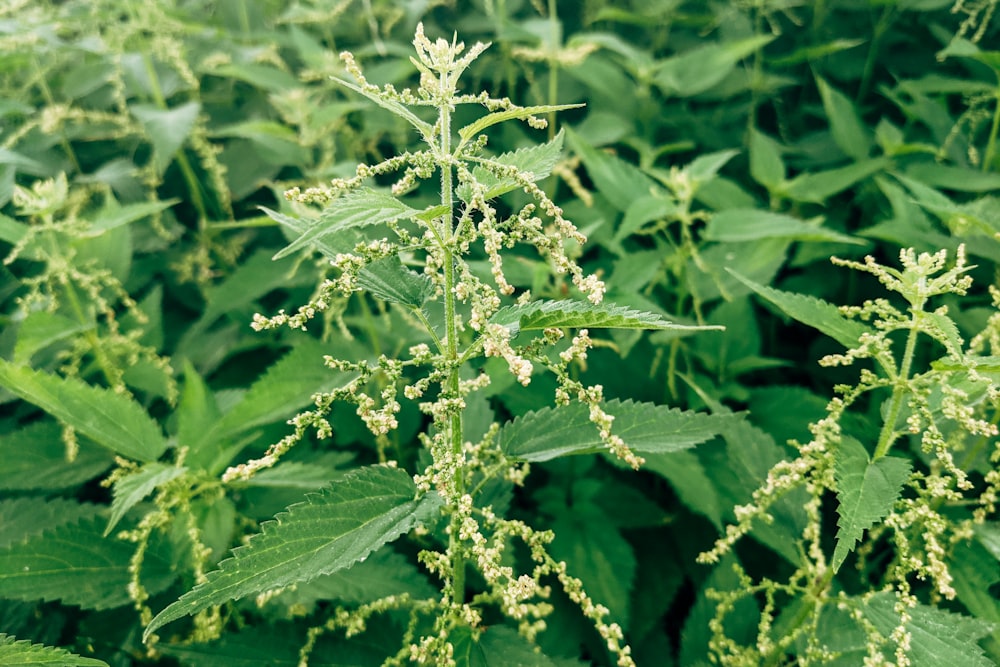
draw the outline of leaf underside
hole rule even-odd
[[[596,305],[581,301],[565,300],[541,300],[525,304],[503,307],[490,318],[491,323],[499,324],[508,328],[513,336],[524,330],[542,330],[548,328],[601,328],[667,330],[717,330],[723,328],[716,326],[698,326],[677,324],[653,313],[638,311],[622,306],[605,303]]]

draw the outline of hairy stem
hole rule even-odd
[[[895,426],[902,408],[904,400],[909,391],[908,384],[919,331],[916,320],[917,312],[915,311],[911,323],[902,359],[893,383],[893,390],[888,409],[886,415],[873,456],[873,462],[886,455],[898,435]]]

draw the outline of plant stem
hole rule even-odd
[[[893,392],[872,460],[877,460],[887,454],[897,435],[895,426],[902,408],[904,399],[908,391],[908,383],[919,330],[916,320],[920,311],[914,309],[906,344],[901,362],[893,383]]]
[[[441,190],[441,204],[445,211],[441,218],[440,238],[443,252],[445,319],[445,355],[450,368],[444,391],[452,396],[459,396],[458,330],[456,316],[455,277],[453,248],[454,216],[452,201],[453,183],[453,172],[451,163],[451,110],[448,102],[444,100],[439,107]],[[452,560],[452,599],[456,605],[464,604],[465,595],[465,560],[459,538],[461,515],[453,511],[449,539],[449,550]],[[456,461],[461,461],[462,449],[462,412],[456,411],[448,416],[447,436],[450,441],[451,451]],[[454,485],[456,499],[465,493],[464,466],[458,463],[454,472]],[[442,72],[442,88],[446,88],[445,78],[449,74]]]
[[[998,82],[998,87],[995,94],[996,102],[995,108],[989,135],[981,168],[983,172],[989,172],[996,157],[998,134],[1000,131],[1000,72],[997,72]]]

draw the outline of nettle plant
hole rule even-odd
[[[997,353],[1000,348],[1000,291],[991,285],[992,311],[981,331],[966,344],[942,299],[966,295],[973,283],[962,244],[950,269],[946,251],[918,254],[910,248],[900,252],[901,270],[880,264],[870,255],[862,262],[833,258],[835,264],[871,274],[898,299],[877,298],[839,309],[824,301],[739,279],[780,311],[835,338],[848,351],[823,357],[821,366],[861,366],[855,384],[838,384],[822,419],[810,424],[811,441],[794,443],[799,456],[775,464],[749,503],[735,508],[737,522],[698,561],[735,569],[738,588],[707,591],[717,603],[710,646],[721,665],[779,665],[794,657],[798,664],[930,665],[935,664],[991,665],[976,642],[997,629],[988,620],[993,603],[988,590],[976,588],[980,565],[991,561],[983,546],[990,543],[1000,490],[1000,429],[1000,379]],[[773,521],[775,505],[797,493],[806,515],[796,570],[784,582],[766,578],[756,582],[731,556],[734,545],[761,521]],[[823,508],[835,496],[838,528],[832,546]],[[959,598],[976,618],[947,612],[948,602]],[[731,629],[735,615],[754,629],[738,639]]]
[[[552,611],[550,591],[557,584],[591,622],[619,666],[634,664],[620,627],[573,575],[573,564],[554,559],[547,548],[554,535],[493,511],[497,491],[523,482],[531,464],[573,454],[604,453],[638,469],[643,453],[675,451],[716,436],[725,419],[648,404],[605,400],[601,386],[581,383],[576,370],[594,343],[588,331],[605,328],[674,330],[679,336],[710,328],[678,325],[655,315],[603,303],[604,285],[597,276],[586,274],[573,254],[586,239],[538,184],[560,160],[562,133],[546,143],[497,156],[488,154],[487,128],[520,119],[533,128],[545,128],[544,115],[579,105],[520,107],[509,100],[459,92],[459,77],[488,45],[429,40],[418,26],[414,42],[421,82],[416,90],[370,84],[349,52],[341,56],[355,82],[339,82],[407,121],[419,133],[425,148],[357,168],[355,177],[334,180],[331,186],[288,193],[299,206],[321,204],[322,212],[312,219],[268,211],[269,215],[299,235],[278,257],[312,246],[329,256],[334,271],[297,312],[254,317],[254,329],[303,328],[335,303],[359,293],[392,305],[419,336],[401,355],[345,359],[326,354],[321,361],[344,382],[339,387],[313,395],[314,406],[289,420],[294,429],[261,457],[227,468],[221,484],[238,487],[282,464],[282,456],[310,433],[324,439],[333,433],[330,411],[339,400],[351,403],[379,445],[379,463],[354,469],[269,522],[196,586],[149,621],[144,637],[153,644],[165,624],[195,613],[200,640],[218,631],[217,605],[255,595],[262,602],[285,589],[352,566],[409,531],[417,534],[418,561],[440,581],[440,593],[423,598],[404,592],[337,609],[311,632],[300,654],[305,663],[319,635],[337,629],[356,636],[377,614],[405,614],[402,646],[385,663],[466,664],[477,656],[528,652]],[[531,383],[537,368],[555,377],[554,405],[484,429],[472,440],[465,412],[471,397],[508,372],[521,386]],[[518,245],[529,246],[581,295],[560,300],[537,300],[526,290],[518,291],[505,275],[504,253]],[[387,456],[386,436],[396,429],[402,401],[415,401],[425,418],[413,475]],[[432,177],[440,180],[440,200],[422,208],[411,207],[406,196]],[[487,114],[455,131],[452,121],[460,104],[485,107]],[[528,201],[503,214],[496,198],[516,190],[525,193]],[[516,622],[517,632],[497,622],[497,613]],[[376,184],[395,178],[388,193]]]

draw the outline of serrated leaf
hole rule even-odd
[[[537,116],[585,106],[584,104],[564,104],[560,105],[545,105],[522,107],[490,113],[461,128],[458,132],[463,144],[474,138],[485,129],[493,125],[510,120],[525,119],[531,116]]]
[[[711,521],[717,529],[722,530],[722,509],[719,495],[696,453],[691,451],[678,451],[662,454],[644,453],[645,462],[642,469],[659,475],[668,481],[683,504],[692,510],[701,514]]]
[[[274,255],[275,260],[285,257],[331,234],[335,234],[347,229],[386,223],[414,216],[418,211],[404,204],[395,197],[367,188],[361,188],[343,195],[331,203],[298,239]],[[279,222],[283,216],[263,207],[261,208],[266,214]]]
[[[433,127],[428,123],[422,120],[401,104],[369,92],[355,84],[331,75],[330,78],[340,84],[366,97],[383,108],[406,120],[418,130],[426,141],[432,141],[434,134]]]
[[[800,241],[817,241],[834,242],[863,245],[864,241],[855,238],[815,224],[811,224],[788,215],[759,209],[730,209],[713,214],[705,229],[704,236],[706,240],[726,242],[751,242],[766,238],[782,238]]]
[[[401,469],[373,466],[352,471],[320,493],[308,495],[306,501],[291,506],[273,520],[262,524],[260,533],[252,537],[245,546],[234,549],[231,557],[221,562],[218,569],[208,574],[207,579],[158,614],[146,629],[144,637],[172,621],[214,605],[302,582],[346,568],[363,559],[380,546],[397,538],[430,516],[437,508],[440,502],[435,494],[417,498],[417,489],[409,474]]]
[[[89,439],[83,438],[79,440],[79,448],[73,460],[67,460],[66,446],[62,439],[61,428],[54,420],[35,421],[24,428],[0,436],[0,461],[4,462],[0,469],[0,490],[19,491],[40,489],[59,490],[78,485],[97,476],[113,464],[113,455],[105,449],[94,445]]]
[[[152,105],[133,105],[129,109],[145,130],[154,148],[154,158],[158,174],[162,175],[176,153],[181,147],[194,127],[201,110],[200,104],[194,100],[171,109],[161,109]]]
[[[850,187],[860,181],[891,166],[891,162],[885,157],[859,161],[843,167],[820,172],[803,173],[784,183],[776,190],[776,194],[787,197],[795,201],[822,204],[830,197]]]
[[[825,301],[811,296],[787,292],[759,284],[733,271],[728,271],[731,275],[754,292],[777,307],[788,316],[818,330],[836,340],[848,349],[856,346],[861,335],[873,330],[859,321],[849,319],[842,315],[837,307]]]
[[[513,337],[521,331],[554,328],[602,328],[693,331],[698,330],[718,330],[723,327],[711,326],[679,325],[653,313],[638,311],[622,306],[606,303],[596,305],[581,301],[565,300],[552,301],[542,300],[525,304],[503,307],[490,318],[490,323],[499,324],[509,329]]]
[[[19,640],[5,633],[0,633],[0,663],[6,667],[26,667],[34,665],[52,665],[56,667],[108,667],[107,663],[101,660],[82,657],[61,648],[34,644],[26,640]]]
[[[0,550],[0,590],[5,598],[17,600],[59,600],[65,604],[98,610],[112,608],[132,603],[127,592],[131,576],[127,568],[136,545],[119,540],[102,538],[103,520],[95,517],[72,524],[65,524]],[[142,581],[152,595],[167,587],[174,576],[168,563],[151,550],[143,560]]]
[[[549,142],[505,153],[493,158],[476,158],[475,161],[481,164],[473,169],[472,174],[476,181],[486,188],[485,199],[493,199],[522,186],[513,178],[497,176],[494,170],[498,167],[508,168],[513,167],[523,174],[531,174],[531,181],[540,181],[549,175],[562,154],[565,133],[561,129],[558,134]],[[472,198],[469,186],[464,183],[457,188],[457,193],[462,200],[467,202]]]
[[[660,454],[684,450],[704,442],[718,435],[730,424],[741,419],[738,415],[714,415],[681,410],[653,404],[613,400],[604,405],[606,412],[615,418],[611,432],[621,437],[632,450],[642,453]],[[525,414],[504,425],[497,436],[500,449],[510,458],[533,462],[541,462],[568,455],[593,453],[604,451],[605,447],[594,424],[589,420],[589,407],[578,402],[565,406],[546,408]]]
[[[36,405],[97,443],[127,457],[147,462],[156,460],[166,449],[167,444],[158,424],[132,399],[107,389],[89,385],[75,378],[62,378],[0,360],[0,384],[19,397]]]
[[[95,516],[101,508],[95,505],[80,503],[73,500],[62,498],[41,499],[36,497],[23,497],[0,500],[0,549],[63,525],[76,522],[82,519]]]
[[[599,150],[589,145],[575,132],[568,130],[567,136],[574,152],[582,159],[588,175],[602,195],[618,210],[624,212],[637,200],[652,194],[668,198],[667,193],[648,176],[636,166],[604,151]]]
[[[831,86],[823,79],[817,75],[816,79],[825,112],[830,123],[831,133],[836,144],[847,155],[857,160],[864,160],[870,152],[872,140],[870,134],[862,122],[852,101],[842,93]]]
[[[369,264],[359,273],[357,282],[360,287],[376,298],[389,302],[416,308],[420,308],[433,293],[435,288],[429,277],[405,268],[397,254]]]
[[[154,462],[147,464],[137,471],[119,478],[114,483],[110,517],[103,535],[108,536],[126,512],[137,504],[158,487],[186,473],[186,468]]]
[[[913,667],[938,667],[948,665],[967,667],[990,667],[994,665],[993,661],[986,657],[977,642],[991,631],[992,625],[988,622],[924,605],[906,608],[911,620],[905,626],[910,635],[910,646],[907,653]],[[894,608],[896,597],[892,592],[884,592],[873,596],[863,608],[864,615],[884,637],[888,637],[899,624],[900,619]]]
[[[146,202],[119,205],[112,200],[95,215],[86,234],[87,236],[98,235],[103,233],[145,218],[167,209],[181,201],[177,199]]]
[[[834,473],[837,486],[838,510],[839,515],[837,541],[831,564],[836,572],[865,532],[887,515],[900,495],[902,488],[910,473],[910,461],[888,455],[871,462],[863,445],[855,439],[846,436],[841,440],[835,461]]]
[[[786,176],[786,168],[783,161],[779,144],[768,136],[751,127],[749,144],[750,172],[754,180],[771,190],[784,180]]]
[[[473,638],[472,633],[465,627],[458,628],[449,638],[454,648],[454,657],[457,667],[555,667],[555,663],[547,656],[537,651],[514,629],[500,625],[489,627],[477,640]]]

